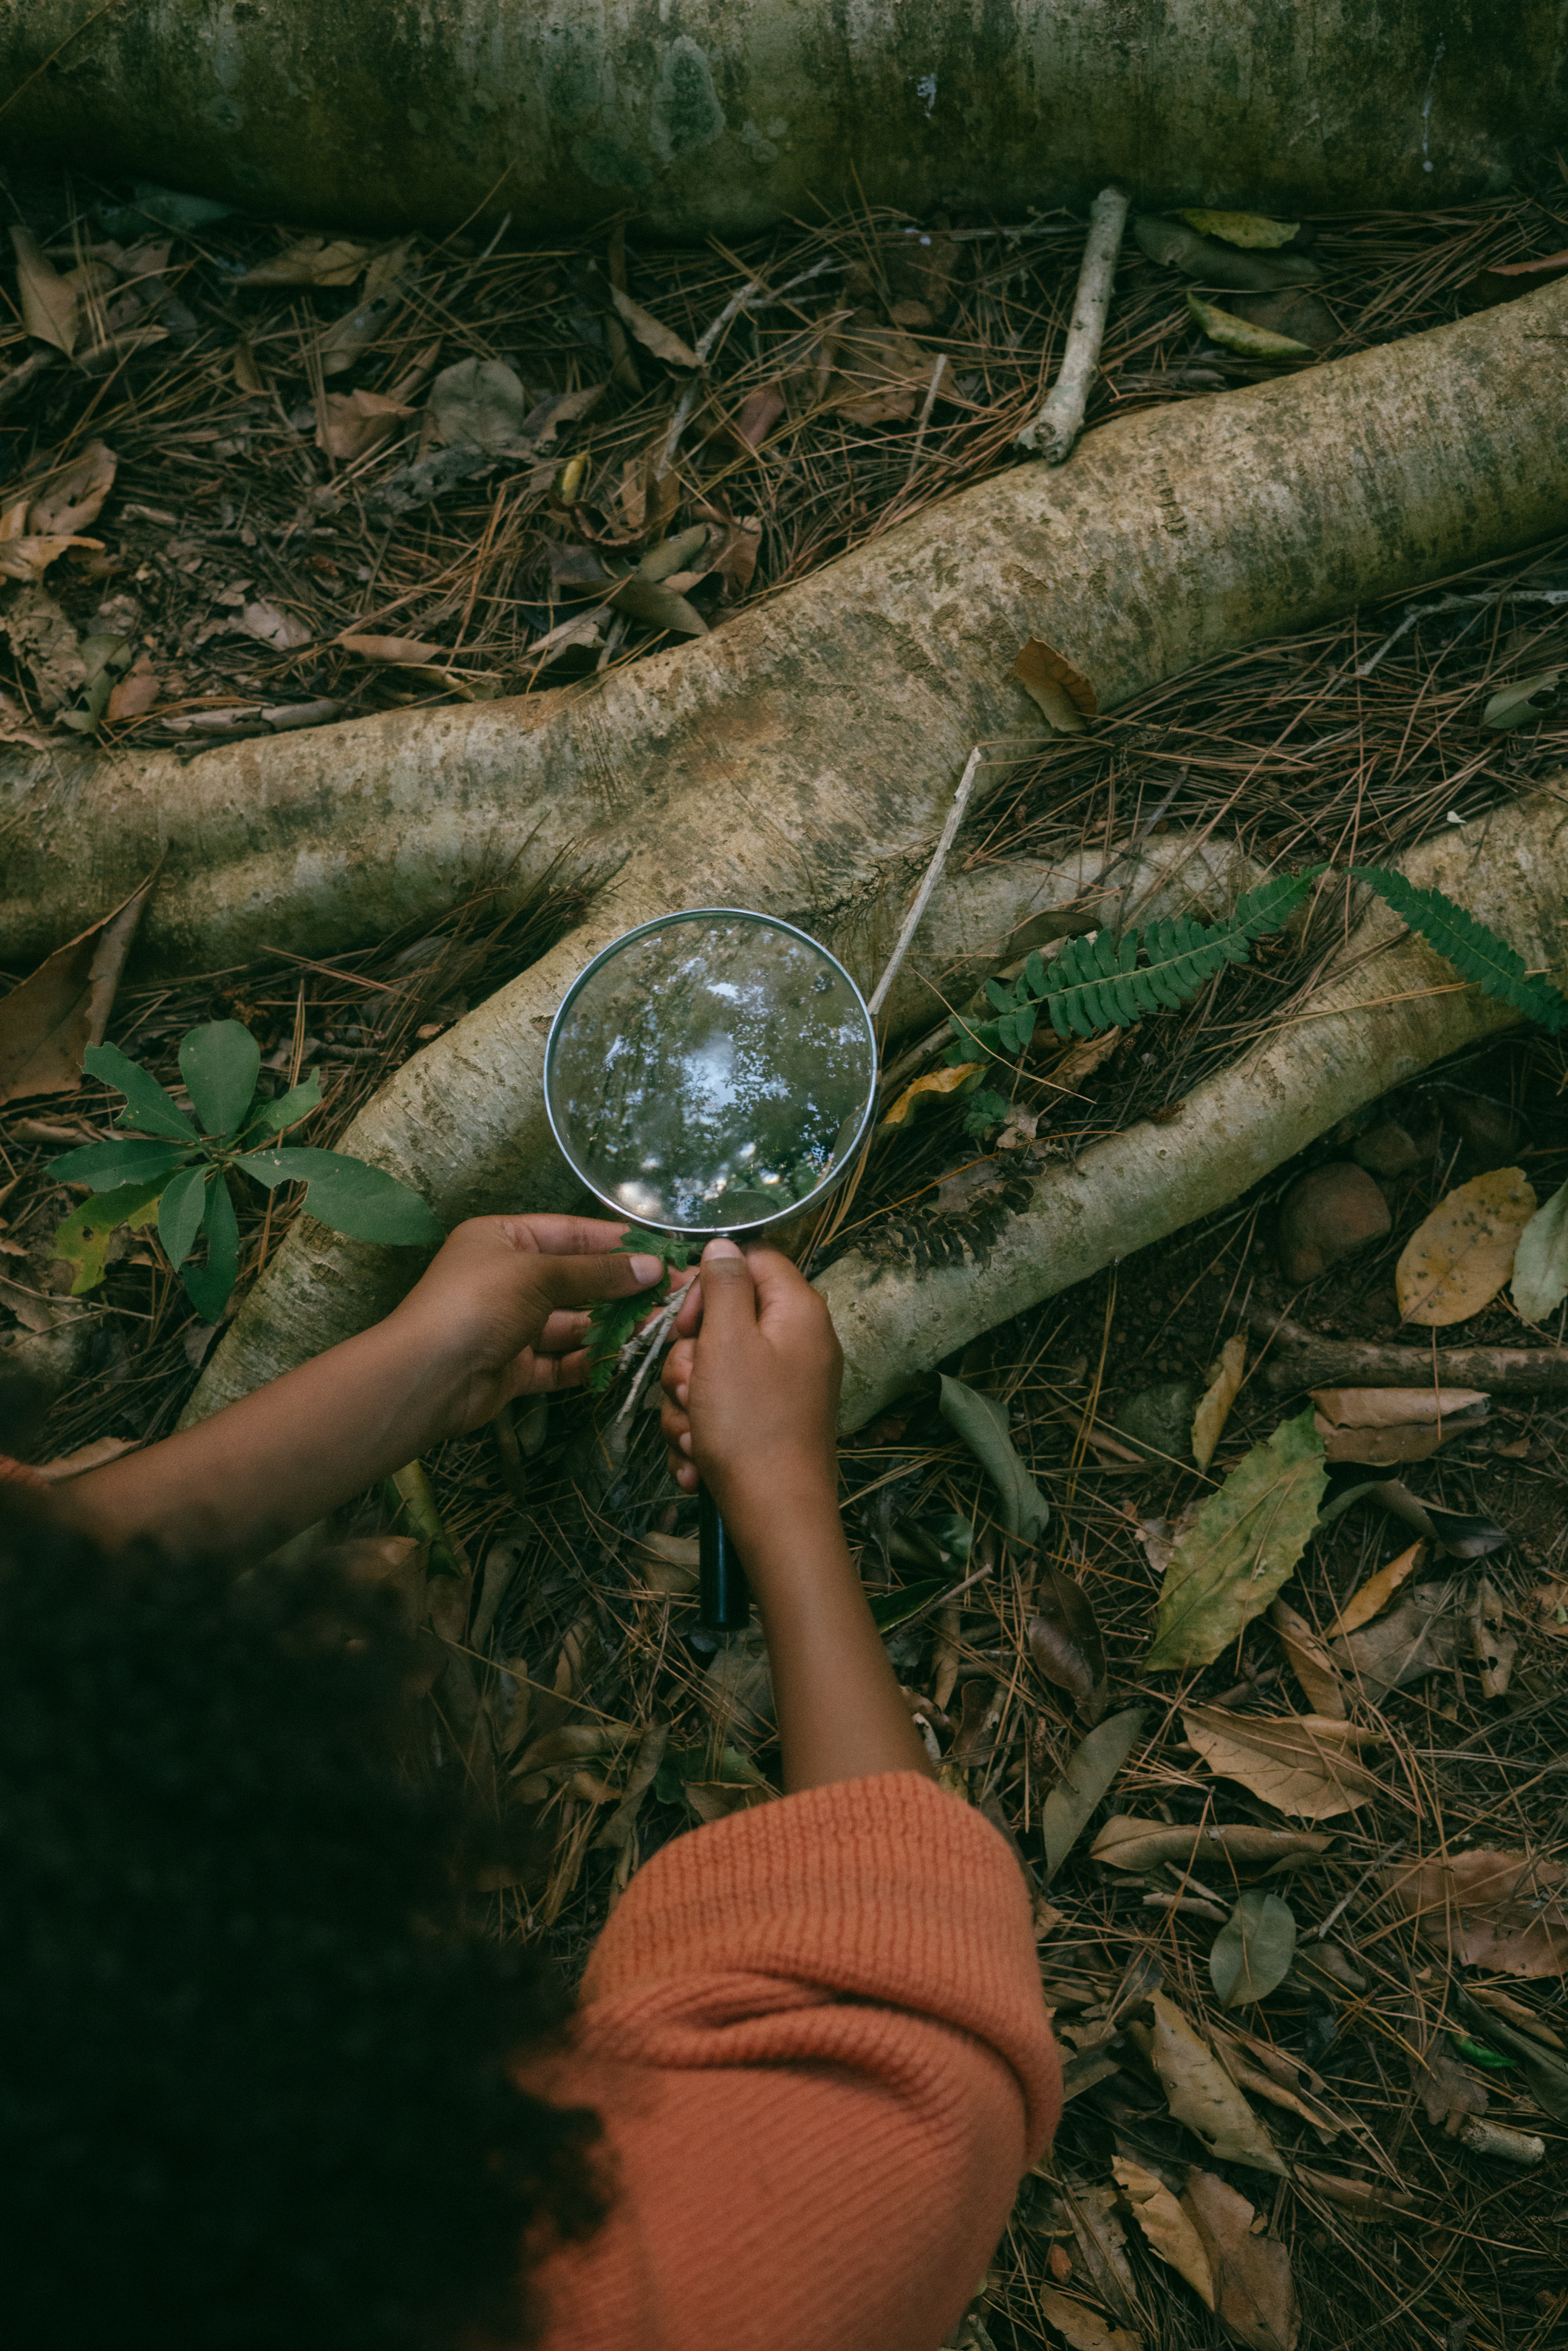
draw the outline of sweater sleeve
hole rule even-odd
[[[973,2294],[1007,2218],[1020,2174],[1045,2147],[1061,2110],[1060,2070],[1043,2005],[1026,1891],[1006,1844],[974,1811],[912,1772],[810,1790],[688,1834],[660,1852],[636,1877],[601,1937],[587,1973],[571,2055],[528,2083],[558,2101],[592,2105],[602,2116],[613,2209],[595,2238],[553,2254],[536,2279],[546,2301],[549,2351],[922,2351],[939,2343]]]

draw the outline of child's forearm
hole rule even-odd
[[[931,1771],[928,1757],[910,1718],[851,1559],[831,1494],[808,1494],[780,1498],[766,1523],[734,1531],[763,1620],[770,1660],[786,1786],[790,1791],[899,1770]]]
[[[57,1488],[58,1512],[110,1545],[148,1534],[177,1551],[231,1550],[280,1542],[410,1460],[441,1435],[451,1399],[439,1366],[414,1358],[386,1324],[380,1324],[249,1395],[190,1429]]]

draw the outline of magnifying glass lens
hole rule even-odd
[[[793,927],[739,912],[706,910],[643,927],[609,947],[581,976],[557,1016],[547,1055],[546,1091],[551,1123],[566,1156],[601,1200],[632,1218],[665,1228],[723,1231],[752,1228],[792,1214],[833,1180],[860,1140],[872,1110],[876,1053],[871,1022],[854,984],[831,955]]]

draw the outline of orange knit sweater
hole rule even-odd
[[[598,1943],[585,1979],[570,2054],[528,2069],[528,2085],[561,2102],[591,2104],[601,2116],[614,2207],[589,2242],[555,2252],[536,2274],[546,2305],[545,2351],[932,2351],[960,2316],[994,2251],[1021,2174],[1048,2143],[1061,2111],[1061,2072],[1043,2006],[1026,1889],[1005,1843],[977,1813],[913,1772],[811,1790],[690,1833],[661,1851],[635,1878]]]

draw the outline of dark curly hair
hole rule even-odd
[[[537,1961],[465,1926],[462,1883],[473,1840],[456,1806],[408,1767],[408,1646],[388,1595],[340,1576],[169,1561],[145,1549],[114,1558],[7,1497],[0,1510],[0,2328],[11,2351],[70,2351],[113,2333],[157,2336],[180,2351],[408,2351],[530,2335],[523,2249],[588,2232],[602,2210],[591,2150],[595,2117],[551,2106],[516,2087],[508,2062],[559,2024],[566,2004]]]

